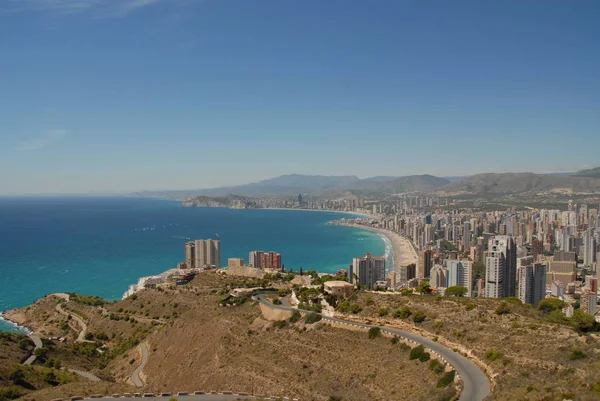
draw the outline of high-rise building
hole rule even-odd
[[[584,245],[584,253],[583,258],[584,266],[591,267],[595,261],[596,255],[596,239],[592,228],[585,230],[583,239]]]
[[[512,237],[508,236],[499,235],[489,239],[488,251],[486,259],[486,280],[485,291],[486,297],[493,298],[502,298],[516,295],[516,246]]]
[[[429,279],[430,286],[435,288],[438,287],[446,288],[450,285],[447,284],[447,270],[440,265],[434,265],[430,272],[430,281]]]
[[[466,296],[470,297],[471,295],[473,285],[472,268],[472,262],[466,259],[460,260],[452,260],[448,259],[446,262],[446,267],[447,271],[446,276],[446,282],[448,287],[455,286],[462,286],[466,288],[467,292]]]
[[[518,298],[524,303],[531,304],[535,306],[543,299],[545,298],[546,292],[546,266],[540,263],[535,263],[533,256],[527,256],[518,259],[518,274],[519,278],[518,283]]]
[[[195,258],[195,268],[220,268],[220,240],[213,240],[209,239],[207,240],[196,240],[194,244]]]
[[[365,257],[359,258],[354,258],[351,266],[351,270],[349,273],[349,278],[351,283],[367,286],[370,288],[374,285],[376,281],[380,281],[385,280],[385,257],[374,257],[368,252]],[[358,284],[356,281],[358,278]]]
[[[465,249],[465,250],[470,248],[470,234],[471,226],[470,222],[465,222],[463,225],[463,232],[462,241],[463,249]]]
[[[430,272],[433,265],[433,250],[424,250],[420,253],[419,257],[417,269],[417,278],[426,278],[430,277]]]
[[[249,266],[257,268],[268,269],[274,269],[281,270],[281,255],[278,253],[272,251],[267,253],[267,252],[255,250],[249,253]]]
[[[597,293],[588,290],[584,290],[581,294],[580,301],[580,308],[589,314],[594,315],[596,311],[597,297]]]
[[[195,262],[195,243],[193,242],[187,242],[185,245],[185,264],[187,268],[194,268],[196,267]]]

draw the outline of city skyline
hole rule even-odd
[[[597,166],[600,125],[597,111],[600,107],[600,57],[596,51],[600,8],[597,2],[549,2],[537,7],[517,1],[483,4],[473,1],[444,2],[350,1],[279,1],[185,0],[61,1],[27,0],[0,4],[0,50],[8,62],[0,64],[0,86],[7,95],[0,99],[0,170],[11,173],[0,176],[0,194],[43,194],[126,193],[143,190],[175,190],[240,185],[287,173],[371,176],[429,174],[440,176],[459,176],[489,172],[564,172]],[[360,154],[377,155],[365,163],[351,163]]]

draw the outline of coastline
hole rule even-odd
[[[254,209],[259,210],[267,210],[290,211],[296,211],[319,212],[325,212],[334,213],[345,214],[353,216],[359,216],[363,218],[375,218],[374,216],[361,212],[347,211],[335,210],[313,209],[288,208],[251,208],[249,209],[236,209],[239,210],[250,210]]]
[[[402,235],[392,231],[376,227],[371,227],[359,224],[340,224],[340,226],[360,228],[377,233],[388,240],[391,244],[393,252],[393,271],[399,274],[399,268],[402,266],[406,266],[410,264],[417,264],[418,260],[418,257],[410,243],[409,239]]]
[[[10,319],[5,316],[5,312],[9,311],[0,311],[0,332],[7,331],[2,329],[3,324],[6,327],[13,329],[7,332],[30,335],[33,331],[28,327],[22,325]]]

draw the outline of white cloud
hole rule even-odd
[[[115,17],[124,16],[130,13],[164,0],[8,0],[8,2],[0,6],[0,11],[13,12],[36,11],[52,11],[67,14],[77,14],[85,12],[92,12],[97,13],[101,16],[111,16]]]
[[[26,151],[37,150],[45,148],[50,145],[56,142],[68,134],[68,131],[61,129],[55,129],[57,130],[52,130],[45,133],[40,137],[24,141],[17,145],[16,149],[20,151]]]

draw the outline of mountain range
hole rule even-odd
[[[537,174],[533,173],[487,173],[464,177],[437,177],[432,175],[390,176],[380,176],[362,179],[353,175],[343,176],[332,176],[289,174],[276,177],[249,184],[208,189],[173,191],[148,191],[135,194],[142,196],[167,196],[180,199],[187,199],[198,196],[215,197],[234,195],[249,197],[270,196],[275,197],[304,195],[330,197],[350,195],[373,196],[382,196],[412,192],[447,194],[467,193],[476,195],[495,194],[513,194],[522,195],[546,193],[600,193],[600,167],[573,173]]]

